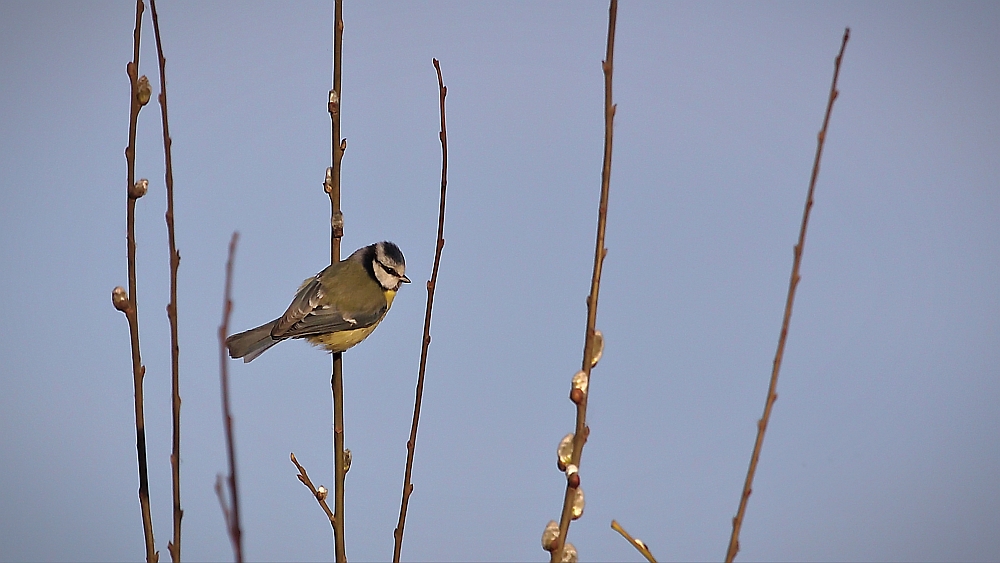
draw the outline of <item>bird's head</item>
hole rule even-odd
[[[376,243],[372,268],[377,280],[385,290],[397,291],[402,283],[411,283],[405,275],[405,261],[402,253],[396,244],[388,241]]]

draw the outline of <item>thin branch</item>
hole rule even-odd
[[[747,504],[752,491],[752,485],[768,423],[774,403],[777,398],[776,387],[787,337],[796,289],[800,279],[799,271],[803,252],[809,216],[813,203],[813,196],[818,175],[823,147],[834,102],[838,95],[837,84],[843,54],[849,39],[849,27],[844,33],[840,50],[835,60],[835,67],[822,127],[818,135],[817,147],[797,244],[794,248],[794,257],[780,334],[772,370],[763,416],[758,422],[758,429],[737,513],[733,520],[733,527],[726,557],[727,563],[732,562],[739,550],[739,535]]]
[[[328,170],[324,187],[330,198],[331,208],[331,264],[339,263],[344,224],[341,209],[341,162],[347,146],[346,139],[341,139],[341,105],[342,49],[343,37],[342,0],[335,0],[334,15],[334,51],[333,88],[329,91],[328,108],[331,120],[332,163]],[[346,471],[344,447],[343,394],[343,368],[342,353],[332,353],[332,366],[331,387],[333,399],[334,441],[335,511],[334,531],[335,555],[337,563],[346,563],[346,553],[344,533],[344,486]]]
[[[599,293],[603,262],[608,250],[604,247],[612,158],[613,124],[616,107],[613,103],[612,86],[614,44],[617,10],[617,0],[610,0],[606,55],[602,65],[605,87],[605,102],[604,106],[605,134],[599,210],[591,290],[587,300],[588,312],[582,367],[582,393],[572,395],[577,406],[576,422],[571,460],[566,469],[567,483],[559,526],[559,534],[551,553],[552,563],[561,561],[572,516],[576,490],[580,483],[578,470],[589,431],[586,421],[590,376],[595,356],[595,331]]]
[[[228,531],[233,547],[235,560],[239,563],[243,561],[242,538],[239,503],[237,472],[234,447],[234,436],[232,418],[230,407],[228,377],[228,358],[225,341],[228,335],[228,326],[232,308],[231,293],[231,286],[233,263],[239,235],[235,231],[230,241],[226,270],[223,314],[218,333],[219,340],[220,376],[223,414],[229,469],[229,475],[228,479],[231,507],[227,513]]]
[[[181,505],[179,459],[180,455],[180,414],[181,400],[179,390],[179,358],[177,304],[177,277],[180,255],[176,248],[174,221],[172,157],[171,149],[172,143],[169,132],[165,70],[166,61],[164,57],[158,23],[158,17],[155,0],[150,0],[152,19],[158,55],[161,91],[158,98],[161,109],[161,116],[164,148],[167,207],[165,217],[168,234],[170,273],[170,300],[167,306],[167,313],[171,334],[172,397],[172,453],[170,458],[172,470],[173,500],[173,540],[167,544],[173,562],[179,562],[181,550],[181,522],[183,515]]]
[[[427,284],[427,295],[420,361],[413,416],[410,435],[407,445],[407,456],[399,519],[394,532],[395,543],[393,561],[396,563],[400,560],[405,521],[409,498],[413,490],[411,478],[425,375],[428,348],[431,341],[430,330],[434,295],[442,251],[445,243],[444,235],[445,205],[446,201],[448,153],[445,103],[447,88],[444,84],[439,62],[436,58],[432,60],[436,71],[438,80],[441,129],[439,135],[442,151],[442,162],[436,250],[431,277]]]
[[[125,153],[127,168],[127,245],[128,293],[121,287],[116,287],[112,294],[112,301],[116,309],[124,313],[129,326],[134,390],[136,429],[136,442],[139,478],[139,496],[144,533],[147,563],[158,561],[158,553],[155,549],[149,497],[146,443],[144,424],[143,382],[145,369],[141,361],[137,307],[135,220],[135,207],[137,199],[145,195],[148,185],[148,180],[135,181],[135,144],[138,116],[141,109],[148,102],[151,90],[147,78],[138,74],[142,16],[144,9],[143,0],[137,0],[135,26],[133,34],[133,59],[127,65],[130,88],[129,138]]]
[[[231,530],[231,513],[227,502],[225,498],[224,487],[224,479],[221,474],[217,474],[217,477],[214,489],[216,493],[224,519],[227,531]]]
[[[298,462],[294,453],[290,453],[290,459],[299,471],[298,478],[312,493],[317,500],[319,504],[326,514],[333,528],[336,529],[336,518],[326,501],[328,494],[328,490],[324,487],[316,488],[310,479],[304,467]]]
[[[612,519],[611,527],[620,534],[651,563],[657,563],[654,557],[644,542],[632,536],[616,521]]]

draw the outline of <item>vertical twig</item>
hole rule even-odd
[[[235,460],[233,422],[230,407],[228,379],[228,356],[226,350],[226,339],[228,335],[228,326],[232,308],[231,293],[231,286],[233,263],[239,235],[234,231],[229,247],[226,269],[223,312],[222,321],[218,330],[220,361],[220,378],[223,414],[229,469],[228,479],[230,498],[230,508],[223,511],[226,518],[229,535],[233,546],[235,561],[242,562],[243,558],[236,461]]]
[[[758,422],[758,429],[737,513],[733,520],[733,527],[726,557],[727,563],[732,562],[739,550],[739,535],[746,508],[752,489],[752,484],[773,405],[777,398],[776,387],[788,332],[796,289],[800,279],[799,272],[815,187],[818,176],[822,152],[829,122],[834,102],[838,95],[837,84],[842,57],[849,38],[849,27],[844,33],[840,50],[835,60],[835,67],[827,105],[821,129],[819,133],[815,156],[797,244],[794,248],[794,257],[784,312],[783,320],[769,384],[768,393],[762,418]]]
[[[168,234],[170,273],[170,300],[167,306],[167,315],[171,332],[172,404],[172,453],[170,458],[172,471],[173,499],[173,540],[167,544],[173,562],[179,562],[181,550],[181,522],[183,514],[181,506],[179,460],[180,456],[180,414],[181,400],[179,390],[179,358],[177,304],[177,275],[180,258],[179,252],[176,248],[174,222],[172,156],[171,150],[172,142],[169,132],[165,70],[166,61],[164,57],[158,23],[158,17],[155,0],[150,0],[152,20],[158,55],[161,91],[158,98],[161,110],[165,165],[165,178],[167,205],[165,216]]]
[[[589,434],[589,428],[586,423],[586,416],[589,393],[589,379],[593,365],[596,317],[602,269],[607,250],[604,246],[612,159],[613,124],[616,107],[613,103],[612,86],[614,43],[617,11],[617,0],[610,0],[606,55],[602,65],[604,75],[605,91],[604,115],[605,121],[605,136],[597,233],[591,289],[587,302],[588,312],[582,368],[586,391],[578,396],[576,420],[571,463],[567,467],[567,484],[559,526],[559,534],[551,552],[551,562],[561,561],[572,514],[572,509],[580,482],[578,471],[581,461],[583,448]]]
[[[441,130],[439,135],[442,151],[442,161],[438,223],[436,249],[431,278],[427,284],[427,295],[421,352],[413,415],[409,440],[407,444],[407,456],[399,519],[394,534],[395,541],[393,561],[396,563],[400,560],[405,521],[409,498],[413,489],[411,477],[425,375],[426,363],[429,345],[431,341],[430,331],[434,294],[441,256],[445,241],[443,236],[447,183],[448,154],[445,103],[447,88],[444,84],[439,62],[436,58],[432,60],[438,77]]]
[[[334,14],[333,77],[333,86],[329,93],[328,108],[331,120],[332,164],[328,170],[324,187],[330,198],[331,208],[331,264],[339,263],[344,224],[341,209],[341,162],[347,146],[346,139],[341,139],[341,105],[342,49],[343,37],[342,0],[335,0]],[[332,353],[331,386],[333,401],[334,435],[335,512],[334,527],[335,555],[338,563],[346,562],[346,552],[344,534],[344,484],[346,473],[344,448],[343,393],[343,370],[342,353]]]
[[[119,286],[113,290],[112,299],[114,307],[125,314],[129,326],[133,375],[136,428],[136,440],[139,480],[139,496],[144,533],[147,562],[158,561],[158,554],[155,550],[149,496],[146,445],[144,422],[143,382],[145,370],[141,360],[137,311],[137,302],[135,222],[135,207],[137,199],[145,195],[148,185],[148,180],[135,181],[135,144],[138,116],[141,109],[148,102],[151,92],[147,77],[138,74],[142,14],[145,8],[142,0],[137,0],[135,28],[133,34],[133,59],[126,65],[130,83],[129,141],[125,151],[127,166],[127,244],[128,292]]]

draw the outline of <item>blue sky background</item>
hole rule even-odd
[[[777,401],[742,534],[740,560],[1000,560],[1000,158],[1000,3],[624,3],[619,9],[615,67],[617,113],[605,272],[598,321],[608,345],[591,383],[590,438],[581,472],[588,508],[570,532],[583,560],[639,560],[639,555],[608,526],[612,517],[647,542],[660,560],[722,559],[764,400],[816,140],[843,28],[852,30],[821,171]],[[432,263],[440,162],[434,57],[440,58],[449,92],[450,179],[447,224],[404,554],[410,560],[545,560],[540,532],[560,509],[564,479],[555,466],[555,447],[574,422],[569,380],[580,364],[599,193],[606,3],[381,3],[347,2],[344,56],[344,251],[389,238],[402,246],[412,280],[374,336],[345,356],[347,444],[353,452],[346,511],[348,555],[358,561],[391,558],[419,352],[426,280]],[[0,13],[0,560],[137,560],[143,557],[127,323],[109,302],[113,286],[126,285],[125,210],[128,80],[134,3],[3,2]],[[282,313],[300,281],[321,269],[329,258],[329,204],[320,184],[329,161],[330,3],[164,3],[159,10],[166,58],[176,188],[182,409],[183,557],[192,560],[229,560],[232,554],[212,485],[225,466],[216,357],[226,245],[234,229],[242,233],[235,270],[233,330],[252,327]],[[331,485],[329,357],[302,342],[282,343],[251,364],[230,364],[246,551],[249,560],[331,560],[330,526],[287,460],[293,450],[317,484]],[[159,112],[154,100],[140,115],[137,170],[151,185],[137,212],[139,294],[152,503],[157,546],[164,561],[171,532],[167,251]],[[157,86],[154,43],[147,17],[140,70]]]

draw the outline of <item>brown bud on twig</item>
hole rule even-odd
[[[321,485],[321,486],[317,488],[316,492],[316,496],[318,500],[322,501],[326,499],[329,491],[326,487]]]
[[[580,480],[578,468],[576,465],[570,464],[566,467],[565,473],[567,477],[567,481],[570,488],[578,488],[580,484]]]
[[[147,192],[149,183],[147,179],[139,179],[128,191],[128,197],[132,199],[138,199],[144,196]]]
[[[567,481],[569,487],[575,489],[579,488],[580,484],[580,480],[579,473],[575,473],[568,476]]]
[[[350,449],[344,449],[344,473],[346,474],[350,469],[352,461],[352,455]]]
[[[115,308],[123,313],[127,311],[130,305],[129,297],[125,289],[120,286],[118,286],[113,289],[112,296],[112,301]]]
[[[572,389],[570,394],[570,398],[572,402],[578,405],[582,403],[585,396],[584,392],[577,388]]]

